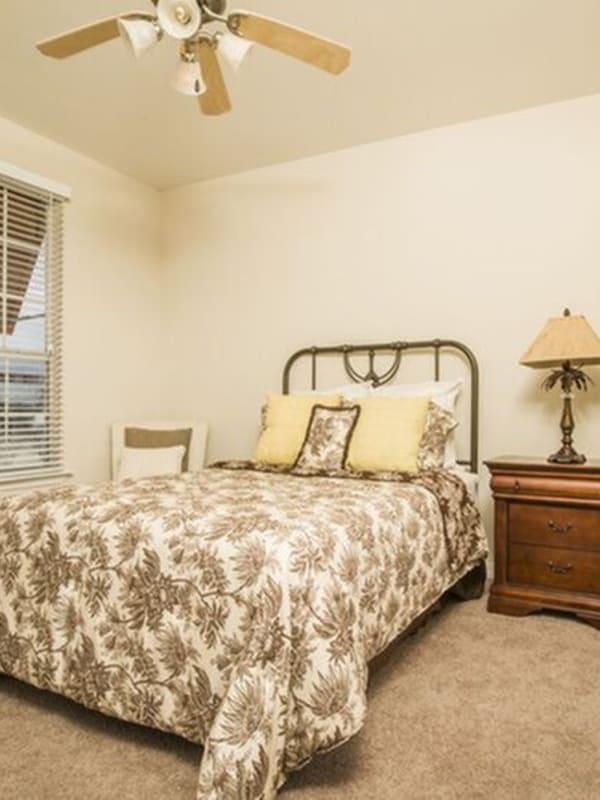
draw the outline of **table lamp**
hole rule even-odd
[[[554,368],[542,385],[544,389],[550,390],[558,383],[562,389],[563,409],[560,425],[562,433],[562,447],[548,458],[549,462],[561,464],[584,464],[587,458],[574,449],[572,436],[575,425],[572,408],[573,388],[586,390],[592,379],[580,368],[584,365],[600,364],[600,339],[583,316],[573,315],[566,309],[562,317],[550,318],[519,362],[524,365],[535,368]]]

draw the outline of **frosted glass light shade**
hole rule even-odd
[[[167,34],[176,39],[183,40],[193,37],[199,30],[203,16],[196,0],[159,0],[157,7],[157,13],[160,26]]]
[[[238,69],[248,54],[252,47],[253,43],[245,39],[227,32],[219,35],[218,42],[218,52],[224,56],[234,69]]]
[[[205,93],[207,88],[203,78],[199,63],[195,61],[182,60],[179,64],[172,84],[173,88],[180,93],[190,96],[199,96]]]
[[[117,23],[121,38],[134,55],[139,58],[154,47],[160,40],[161,33],[157,23],[148,20],[124,19],[118,19]]]

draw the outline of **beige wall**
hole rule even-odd
[[[539,391],[541,375],[518,365],[517,361],[548,316],[560,314],[565,305],[582,314],[600,331],[600,95],[401,138],[181,188],[163,194],[163,247],[166,326],[172,355],[165,372],[169,413],[205,417],[210,423],[211,457],[249,456],[255,443],[259,405],[266,390],[278,389],[283,362],[294,349],[314,343],[445,336],[466,341],[479,357],[482,373],[481,452],[484,459],[503,453],[547,455],[558,443],[559,398]],[[586,397],[578,396],[576,443],[585,451],[600,457],[600,393],[596,388]]]
[[[81,481],[94,481],[109,477],[109,425],[112,420],[130,416],[155,416],[159,411],[161,350],[160,319],[160,253],[158,235],[160,220],[160,197],[157,192],[0,117],[0,160],[71,186],[74,195],[66,214],[65,313],[65,370],[66,467]]]
[[[249,456],[256,440],[258,410],[265,392],[279,387],[282,364],[294,349],[312,343],[446,336],[464,340],[477,352],[482,368],[482,457],[505,452],[547,454],[558,442],[559,398],[537,390],[541,376],[517,365],[518,358],[547,317],[569,305],[600,329],[600,230],[597,222],[600,197],[599,96],[595,96],[379,143],[182,188],[162,194],[0,118],[0,159],[73,186],[73,200],[67,214],[65,318],[65,393],[67,464],[78,480],[99,480],[108,475],[108,426],[114,418],[165,415],[207,418],[211,427],[210,457]],[[600,455],[599,389],[577,398],[577,444],[588,453]],[[162,219],[162,248],[157,238]]]

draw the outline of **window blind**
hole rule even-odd
[[[59,474],[63,471],[62,361],[63,211],[65,198],[0,173],[0,483]]]

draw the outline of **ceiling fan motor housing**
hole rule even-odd
[[[202,4],[209,8],[212,13],[219,15],[223,15],[226,9],[227,5],[227,0],[201,0]]]

